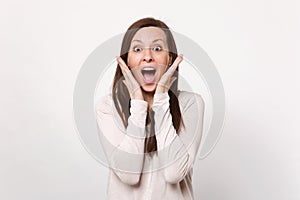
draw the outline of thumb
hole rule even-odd
[[[127,80],[122,80],[122,81],[126,87],[128,87],[126,81]]]
[[[170,84],[170,88],[173,83],[177,78],[178,77],[171,77]]]

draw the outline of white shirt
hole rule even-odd
[[[107,199],[110,200],[192,200],[193,196],[192,177],[193,165],[201,140],[203,123],[204,103],[200,95],[190,92],[180,91],[178,98],[183,122],[183,126],[178,134],[173,126],[169,106],[169,97],[167,93],[159,94],[154,94],[152,109],[154,112],[155,132],[157,143],[157,151],[151,156],[148,154],[144,154],[144,139],[149,128],[146,124],[148,102],[140,100],[131,100],[130,115],[127,128],[122,124],[121,119],[115,108],[111,95],[106,96],[100,99],[96,106],[97,119],[101,141],[110,167],[108,180]]]

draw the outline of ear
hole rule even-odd
[[[172,64],[172,55],[169,54],[168,61],[168,66],[171,66]]]

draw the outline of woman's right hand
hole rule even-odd
[[[139,84],[136,80],[126,64],[120,56],[116,56],[118,57],[116,58],[125,79],[123,81],[127,88],[129,92],[131,99],[135,99],[144,100],[142,93],[142,92],[141,88]]]

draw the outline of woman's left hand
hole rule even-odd
[[[169,89],[173,83],[176,79],[176,77],[173,77],[173,75],[177,68],[180,63],[181,63],[183,59],[183,55],[178,55],[174,62],[171,66],[164,74],[159,81],[157,85],[156,91],[155,92],[156,94],[168,92]]]

